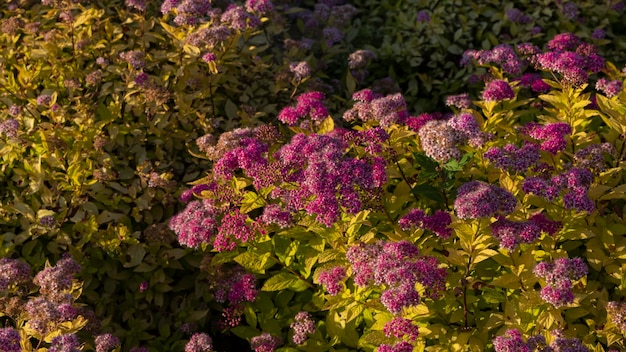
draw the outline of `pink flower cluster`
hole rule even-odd
[[[623,87],[623,82],[620,80],[612,80],[610,81],[604,78],[597,80],[595,89],[601,91],[609,98],[619,95],[622,91]]]
[[[44,294],[51,294],[60,293],[71,288],[72,285],[73,275],[79,273],[81,269],[80,265],[75,260],[68,256],[65,256],[57,262],[55,266],[46,268],[38,273],[36,275],[33,281],[36,285],[40,286],[40,291]]]
[[[120,340],[115,336],[109,333],[103,334],[96,336],[95,341],[96,348],[96,352],[108,352],[116,347],[120,346]]]
[[[418,282],[424,287],[426,296],[433,299],[438,298],[445,289],[446,270],[438,267],[437,259],[430,257],[419,258],[417,247],[407,241],[393,242],[381,242],[369,245],[363,244],[349,248],[346,256],[352,267],[355,274],[354,281],[358,286],[379,285],[384,285],[388,288],[381,294],[381,302],[393,314],[399,314],[403,308],[419,304],[420,296],[415,287]]]
[[[48,350],[48,352],[80,352],[80,346],[81,344],[78,338],[75,334],[64,334],[56,336],[51,342],[51,345]]]
[[[273,352],[278,346],[282,345],[282,339],[279,337],[271,335],[268,333],[262,333],[264,334],[251,338],[250,343],[252,349],[256,352]]]
[[[384,325],[383,331],[387,337],[393,336],[397,338],[401,338],[405,337],[412,342],[413,342],[418,338],[419,334],[419,327],[413,324],[411,320],[405,318],[399,317],[395,317]]]
[[[572,281],[578,280],[588,274],[588,268],[581,258],[560,258],[552,262],[543,261],[537,264],[533,270],[536,276],[545,279],[547,285],[541,291],[541,297],[547,302],[558,308],[571,303],[575,300],[572,290]]]
[[[549,51],[536,54],[530,59],[534,63],[536,69],[551,71],[561,74],[564,83],[572,85],[580,85],[587,82],[589,73],[596,73],[600,71],[604,68],[604,59],[596,53],[597,49],[593,46],[583,42],[576,36],[570,33],[563,33],[555,36],[547,45]]]
[[[500,44],[489,50],[467,50],[463,55],[461,63],[464,66],[469,64],[473,59],[480,65],[484,65],[493,64],[500,65],[505,73],[512,75],[519,75],[526,65],[526,62],[518,56],[510,45],[506,44]]]
[[[494,216],[499,214],[503,215],[507,215],[513,212],[517,204],[517,199],[510,193],[503,188],[480,181],[475,180],[466,183],[458,188],[458,196],[454,203],[454,208],[457,212],[457,216],[462,219],[475,219]]]
[[[626,332],[626,303],[614,301],[607,302],[607,314],[613,324],[615,324],[622,332]]]
[[[522,185],[522,190],[527,193],[532,193],[542,197],[550,201],[555,201],[564,191],[563,202],[567,209],[574,209],[580,211],[593,212],[595,208],[594,202],[589,198],[588,193],[589,188],[593,180],[593,175],[590,170],[581,168],[574,167],[560,174],[558,174],[549,179],[534,176],[526,178]]]
[[[342,289],[341,281],[346,277],[346,272],[344,267],[338,266],[326,271],[320,273],[318,280],[320,284],[324,285],[327,292],[333,296],[338,294]]]
[[[463,93],[461,94],[448,96],[445,102],[447,106],[453,106],[460,109],[466,109],[470,107],[472,103],[471,99],[468,93]]]
[[[290,126],[296,125],[300,120],[310,116],[312,121],[316,121],[318,122],[324,120],[329,114],[324,102],[326,96],[321,92],[314,91],[301,94],[297,98],[297,103],[295,107],[291,106],[283,108],[278,115],[278,120]]]
[[[203,333],[195,333],[188,342],[185,347],[184,352],[209,352],[213,351],[213,341],[209,334]]]
[[[422,209],[411,209],[408,213],[401,218],[398,223],[403,230],[408,230],[413,226],[423,228],[432,232],[442,238],[449,238],[452,234],[452,228],[449,227],[452,221],[449,212],[438,210],[431,215],[426,215]]]
[[[511,251],[515,249],[520,243],[532,243],[539,239],[543,231],[551,235],[557,232],[560,228],[560,223],[549,220],[544,214],[539,213],[534,215],[527,221],[517,222],[508,220],[503,217],[499,217],[497,221],[491,224],[491,230],[492,234],[499,242],[501,248]]]
[[[247,273],[239,268],[235,268],[227,277],[220,278],[214,283],[215,287],[214,295],[215,299],[218,303],[228,303],[228,307],[225,307],[222,312],[222,320],[219,322],[221,327],[225,329],[230,327],[234,327],[240,324],[245,302],[254,302],[258,294],[258,290],[256,287],[256,278],[253,274]]]
[[[493,343],[495,352],[532,352],[536,351],[553,352],[589,352],[589,349],[583,345],[581,341],[575,338],[569,339],[565,337],[560,331],[555,330],[550,333],[554,336],[553,342],[548,345],[543,335],[537,335],[529,337],[525,343],[520,331],[516,329],[511,329],[506,331],[504,335],[498,336],[493,339]]]
[[[31,277],[30,270],[31,272],[30,266],[16,259],[6,258],[0,258],[0,291],[16,285],[24,284],[30,281]]]
[[[524,126],[521,132],[540,142],[540,149],[554,154],[565,149],[567,145],[566,137],[572,133],[572,129],[570,125],[564,122],[548,123],[543,125],[532,122]]]
[[[207,199],[191,201],[183,211],[170,218],[169,227],[177,234],[179,243],[184,246],[191,248],[198,248],[203,244],[212,244],[214,237],[217,233],[218,223],[218,216],[221,212],[213,205],[211,200]]]
[[[236,247],[238,243],[246,243],[253,239],[254,239],[256,232],[262,232],[262,230],[257,222],[252,222],[249,226],[246,222],[248,215],[240,213],[239,208],[225,214],[222,218],[213,243],[213,248],[220,252],[227,251],[231,251]]]
[[[344,154],[347,146],[341,137],[313,134],[309,135],[299,134],[292,138],[291,142],[277,151],[274,156],[279,164],[283,180],[292,184],[297,183],[300,187],[287,189],[277,188],[270,195],[275,198],[281,198],[287,206],[285,210],[290,212],[304,210],[310,215],[316,215],[318,221],[330,227],[339,217],[340,206],[344,208],[348,213],[355,213],[361,210],[362,205],[359,194],[360,189],[367,190],[378,187],[386,181],[385,164],[376,163],[377,157],[371,161],[353,158]]]
[[[295,315],[295,322],[291,323],[290,326],[293,330],[293,334],[292,341],[297,345],[303,344],[306,340],[308,335],[314,334],[316,330],[316,325],[310,313],[302,311]]]
[[[353,94],[352,98],[355,102],[352,108],[346,111],[343,116],[344,120],[350,122],[358,119],[365,122],[372,121],[376,121],[382,127],[386,128],[395,123],[404,123],[408,116],[407,106],[403,96],[399,93],[391,95],[382,96],[369,89],[364,89]]]
[[[524,146],[519,148],[512,144],[508,144],[501,148],[497,147],[493,147],[488,150],[482,155],[498,168],[508,170],[512,172],[522,172],[535,165],[539,162],[541,156],[539,152],[539,145],[531,143],[525,143]]]
[[[380,345],[377,350],[377,352],[411,352],[414,350],[414,346],[411,344],[405,341],[401,341],[392,346],[385,344]]]
[[[474,147],[482,147],[486,141],[492,138],[492,135],[481,131],[479,125],[471,113],[460,113],[449,117],[443,118],[435,114],[423,114],[417,117],[412,117],[408,119],[407,124],[410,128],[417,131],[420,138],[421,146],[425,154],[432,158],[441,162],[445,162],[451,159],[459,159],[461,155],[458,145],[467,143]]]

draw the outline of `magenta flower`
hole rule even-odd
[[[509,83],[503,80],[493,80],[487,84],[482,96],[484,101],[493,101],[498,102],[507,99],[511,99],[515,97],[515,94]]]

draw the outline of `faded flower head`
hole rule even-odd
[[[96,336],[95,341],[96,348],[96,352],[108,352],[116,347],[120,346],[120,340],[115,336],[109,333],[103,334]]]
[[[270,335],[269,333],[263,333],[263,334],[252,338],[250,341],[251,348],[256,352],[273,352],[278,346],[282,345],[282,339],[279,337]]]
[[[209,352],[213,351],[213,343],[212,339],[208,334],[204,333],[195,333],[190,339],[188,343],[186,344],[184,352]]]

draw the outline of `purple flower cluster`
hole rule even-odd
[[[520,10],[516,8],[511,8],[506,11],[506,15],[508,19],[512,22],[520,24],[527,24],[531,22],[532,20],[530,16],[524,13]]]
[[[449,213],[438,209],[433,215],[426,215],[422,209],[411,209],[408,213],[401,218],[398,223],[403,230],[408,230],[413,226],[426,229],[434,233],[441,238],[449,238],[452,234],[452,228],[449,227],[452,221]]]
[[[474,60],[480,65],[486,65],[493,64],[500,65],[505,73],[512,75],[519,75],[526,65],[526,62],[518,56],[510,45],[506,44],[500,44],[490,50],[468,50],[464,52],[461,62],[461,65],[465,66],[469,64]]]
[[[199,0],[164,0],[161,6],[161,13],[166,14],[175,9],[176,16],[173,21],[178,25],[191,24],[195,24],[205,17],[211,17],[211,14],[216,10],[211,8],[211,4],[209,1]]]
[[[250,343],[252,349],[256,352],[273,352],[278,346],[282,345],[282,339],[279,337],[270,335],[269,333],[262,333],[264,334],[251,338]]]
[[[524,126],[521,132],[536,140],[541,141],[540,149],[554,154],[565,149],[567,145],[566,137],[572,133],[572,129],[569,124],[562,122],[550,123],[543,125],[532,122]]]
[[[574,156],[574,163],[576,167],[592,170],[597,173],[604,171],[606,162],[603,157],[603,154],[615,155],[616,153],[615,147],[610,143],[604,143],[600,144],[593,144],[576,152]]]
[[[483,92],[482,96],[483,100],[493,102],[499,102],[508,99],[512,99],[515,97],[515,93],[507,81],[503,80],[493,80],[487,84]]]
[[[209,334],[203,333],[194,333],[185,347],[184,352],[209,352],[213,351],[213,341]]]
[[[526,73],[520,77],[519,82],[520,87],[529,88],[534,92],[544,93],[548,92],[551,88],[546,82],[544,82],[540,74],[536,73]]]
[[[75,334],[64,334],[55,337],[51,342],[51,346],[49,347],[48,352],[80,352],[80,342]]]
[[[234,4],[230,4],[221,16],[220,20],[226,27],[241,31],[245,30],[249,28],[256,28],[260,26],[261,22],[258,17],[248,12],[241,6]]]
[[[564,337],[560,331],[555,330],[550,333],[554,336],[552,343],[548,345],[543,335],[537,335],[529,337],[525,343],[520,331],[516,329],[511,329],[506,331],[504,335],[498,336],[493,339],[493,343],[495,352],[532,352],[536,351],[551,352],[589,352],[589,349],[582,344],[581,341],[575,338],[569,339]]]
[[[531,143],[525,143],[523,147],[519,148],[512,144],[508,144],[501,148],[497,147],[493,147],[486,151],[483,156],[497,167],[503,169],[513,172],[522,172],[535,165],[540,161],[539,145]]]
[[[380,345],[377,350],[377,352],[411,352],[414,350],[414,346],[411,344],[405,341],[401,341],[392,346],[385,344]]]
[[[308,335],[315,333],[316,329],[316,325],[310,313],[302,311],[295,315],[295,322],[291,323],[290,326],[293,330],[293,334],[292,341],[297,345],[303,344],[306,340]]]
[[[505,335],[498,336],[493,339],[494,348],[496,352],[531,352],[533,351],[527,343],[523,339],[522,335],[520,331],[516,329],[510,329],[505,332]]]
[[[545,279],[547,285],[541,291],[541,297],[547,302],[558,308],[571,303],[575,300],[572,290],[572,281],[578,280],[588,274],[588,268],[581,258],[560,258],[552,262],[543,261],[537,264],[533,270],[536,276]]]
[[[416,21],[421,23],[430,22],[431,18],[431,15],[429,11],[427,10],[420,10],[417,14]]]
[[[229,38],[232,33],[231,29],[229,27],[222,25],[216,25],[208,28],[203,27],[192,33],[187,36],[186,41],[190,44],[199,47],[206,46],[209,48],[213,48],[219,44],[225,41]]]
[[[567,209],[575,209],[579,211],[593,212],[595,208],[593,201],[589,198],[588,193],[589,188],[593,180],[593,174],[587,169],[575,167],[560,174],[558,174],[549,179],[538,177],[529,177],[525,179],[522,185],[522,190],[527,193],[532,193],[542,197],[550,201],[554,201],[564,190],[563,200],[564,204]]]
[[[15,285],[25,284],[31,280],[30,272],[30,267],[26,264],[16,259],[4,258],[0,258],[0,290],[4,290]]]
[[[274,224],[278,225],[282,229],[289,227],[292,223],[292,218],[291,213],[282,209],[280,205],[276,204],[270,204],[264,207],[262,216],[260,218],[260,222],[267,225]]]
[[[452,129],[456,131],[458,142],[463,143],[468,143],[471,147],[479,148],[483,146],[486,141],[491,139],[493,136],[480,130],[478,123],[472,114],[468,113],[461,113],[452,116],[447,122]]]
[[[610,98],[618,95],[622,92],[623,86],[623,82],[620,80],[612,80],[610,81],[603,78],[598,80],[595,86],[596,90],[602,91],[606,96]]]
[[[22,352],[20,343],[21,339],[20,333],[16,330],[7,326],[6,328],[0,328],[0,350],[7,352]]]
[[[314,121],[322,121],[329,115],[326,107],[324,103],[325,97],[324,93],[315,91],[304,93],[297,97],[297,103],[295,107],[290,106],[283,108],[278,115],[278,119],[282,122],[290,126],[295,125],[299,120],[309,116]]]
[[[16,119],[12,118],[8,118],[0,124],[0,134],[3,134],[10,138],[15,138],[17,135],[18,129],[19,131],[20,124]]]
[[[270,0],[246,0],[245,6],[247,11],[252,12],[250,13],[255,12],[260,14],[263,15],[273,11],[274,7],[274,6]]]
[[[590,44],[581,42],[580,38],[570,33],[563,33],[555,36],[547,45],[549,51],[536,54],[530,58],[535,65],[536,69],[551,71],[561,74],[563,78],[564,83],[572,85],[579,85],[588,81],[588,73],[596,73],[600,71],[604,68],[604,59],[596,53],[597,49]]]
[[[381,242],[369,245],[363,244],[349,248],[346,255],[352,266],[355,276],[354,281],[358,286],[379,285],[384,285],[388,288],[381,294],[381,303],[393,314],[399,314],[403,308],[419,304],[420,296],[415,287],[418,282],[423,286],[427,297],[434,299],[438,298],[445,289],[446,270],[438,267],[437,259],[430,257],[419,258],[417,246],[405,241],[398,242]]]
[[[462,94],[447,96],[445,104],[448,106],[453,106],[460,109],[467,109],[471,106],[472,102],[470,97],[468,93],[462,93]]]
[[[256,287],[256,277],[252,274],[246,273],[242,271],[236,271],[229,278],[218,283],[218,286],[215,292],[215,298],[217,302],[222,303],[228,302],[232,305],[237,305],[246,302],[253,302],[256,298],[258,294],[258,291]]]
[[[327,271],[320,273],[318,281],[323,285],[328,293],[334,296],[338,294],[342,289],[341,281],[346,277],[346,273],[345,268],[341,266],[337,266]]]
[[[116,347],[120,346],[120,339],[115,336],[109,333],[96,336],[95,341],[96,348],[96,352],[108,352]]]
[[[36,100],[37,104],[43,106],[48,106],[52,101],[52,96],[48,94],[41,94],[43,95],[39,95]]]
[[[387,337],[393,336],[397,338],[407,337],[412,343],[418,338],[419,334],[419,327],[413,324],[411,320],[397,316],[385,324],[383,331]]]
[[[33,281],[36,285],[40,286],[40,292],[44,294],[49,294],[60,293],[71,288],[72,284],[73,275],[79,273],[81,269],[80,265],[75,260],[68,256],[66,256],[59,260],[55,266],[46,268],[37,273]]]
[[[457,216],[462,219],[475,219],[494,216],[499,214],[503,215],[507,215],[513,212],[517,204],[517,199],[510,193],[503,188],[480,181],[475,180],[466,183],[458,188],[458,195],[454,203],[454,208],[457,212]]]
[[[515,249],[520,243],[533,243],[541,236],[541,232],[545,232],[549,234],[555,233],[559,228],[558,223],[552,221],[548,219],[542,214],[536,214],[527,221],[520,222],[516,222],[508,220],[503,217],[499,217],[497,221],[491,224],[492,235],[499,241],[501,248],[511,251]]]
[[[132,9],[133,8],[139,11],[144,12],[146,8],[146,5],[145,0],[126,0],[125,2],[126,6]]]
[[[376,121],[382,127],[386,128],[395,123],[401,123],[405,122],[408,116],[407,107],[404,98],[400,93],[384,96],[378,94],[369,89],[364,89],[353,94],[352,98],[355,102],[352,108],[346,111],[343,116],[344,120],[351,122],[358,119],[365,122],[372,121]]]

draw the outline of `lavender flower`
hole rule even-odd
[[[21,107],[17,105],[13,104],[14,105],[11,105],[8,111],[9,115],[13,116],[11,117],[16,117],[20,115],[21,113]]]
[[[522,172],[535,165],[540,161],[539,145],[531,143],[525,143],[523,147],[519,148],[512,144],[508,144],[502,148],[496,147],[492,147],[484,153],[484,157],[495,165],[496,167],[514,172]]]
[[[140,51],[136,50],[134,51],[121,52],[119,55],[120,58],[129,64],[135,69],[141,69],[145,67],[145,62],[144,53]]]
[[[520,24],[526,24],[531,22],[533,20],[528,15],[524,13],[520,10],[516,8],[513,8],[506,11],[506,15],[508,19],[512,22]]]
[[[191,338],[187,344],[186,344],[184,352],[209,352],[213,351],[213,343],[212,339],[208,334],[204,333],[195,333]]]
[[[414,346],[411,344],[405,341],[401,341],[392,346],[385,344],[380,345],[377,350],[377,352],[411,352],[414,350]]]
[[[55,266],[46,268],[38,273],[35,277],[33,281],[36,285],[40,286],[40,291],[45,294],[61,293],[63,291],[70,289],[72,284],[73,275],[80,272],[81,268],[79,264],[70,257],[65,257],[60,259]]]
[[[41,94],[43,95],[39,95],[36,100],[37,104],[43,106],[47,106],[51,103],[52,99],[52,96],[48,94]]]
[[[449,238],[452,234],[452,229],[449,227],[452,221],[449,212],[438,210],[432,215],[426,215],[422,209],[411,209],[408,213],[399,220],[398,223],[402,229],[407,230],[414,226],[423,228],[431,231],[441,238]]]
[[[269,13],[275,8],[270,0],[246,0],[245,6],[247,11],[250,12],[256,12],[263,15]]]
[[[516,329],[512,329],[506,331],[505,335],[494,337],[493,342],[494,348],[496,352],[533,352],[528,344],[524,342],[520,331]]]
[[[604,39],[606,35],[606,31],[604,29],[600,28],[596,28],[592,33],[592,38],[596,40]]]

